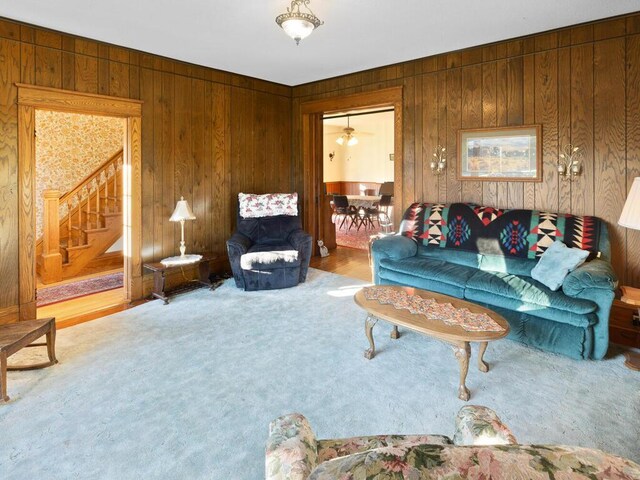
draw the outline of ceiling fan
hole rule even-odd
[[[342,146],[346,142],[346,146],[353,146],[358,144],[359,140],[354,134],[355,129],[350,127],[349,116],[347,116],[348,123],[347,127],[343,129],[343,133],[335,142]]]

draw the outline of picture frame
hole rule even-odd
[[[464,129],[459,130],[457,147],[458,157],[457,180],[529,182],[542,182],[542,156],[541,125],[518,126]]]

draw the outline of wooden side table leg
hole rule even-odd
[[[6,352],[2,352],[0,355],[0,402],[8,402],[10,398],[7,394],[7,361]]]
[[[480,342],[479,346],[478,361],[478,368],[480,371],[485,373],[489,371],[489,366],[483,359],[483,357],[488,345],[488,342]]]
[[[48,357],[52,365],[58,363],[55,353],[55,347],[56,331],[55,320],[52,321],[51,329],[47,332],[46,337],[46,341]]]
[[[469,342],[461,342],[452,346],[460,367],[460,378],[458,394],[458,398],[464,401],[468,401],[470,397],[470,393],[466,385],[466,377],[468,372],[469,360],[471,352]]]
[[[165,271],[154,271],[154,288],[152,293],[154,297],[163,300],[164,304],[168,304],[168,297],[164,294],[165,282]]]
[[[368,315],[365,321],[365,332],[368,339],[370,345],[369,349],[365,350],[364,356],[368,359],[372,359],[375,355],[375,346],[372,332],[374,327],[377,322],[376,318],[370,315]]]
[[[399,333],[398,328],[395,324],[390,335],[391,340],[392,339],[397,339],[400,337]]]
[[[208,261],[204,261],[199,263],[199,280],[201,284],[211,287],[212,285],[209,279],[210,273],[210,266]]]

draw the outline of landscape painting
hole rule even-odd
[[[458,179],[463,180],[514,181],[541,181],[542,177],[541,166],[541,129],[539,125],[532,126],[473,129],[460,130],[458,141]]]

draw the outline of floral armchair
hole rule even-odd
[[[519,445],[511,432],[491,409],[479,406],[464,406],[456,416],[456,429],[452,440],[442,435],[385,435],[326,440],[317,440],[307,420],[303,415],[294,413],[280,417],[271,423],[266,451],[266,480],[356,480],[427,479],[527,479],[640,479],[640,466],[628,460],[593,449],[553,445]]]

